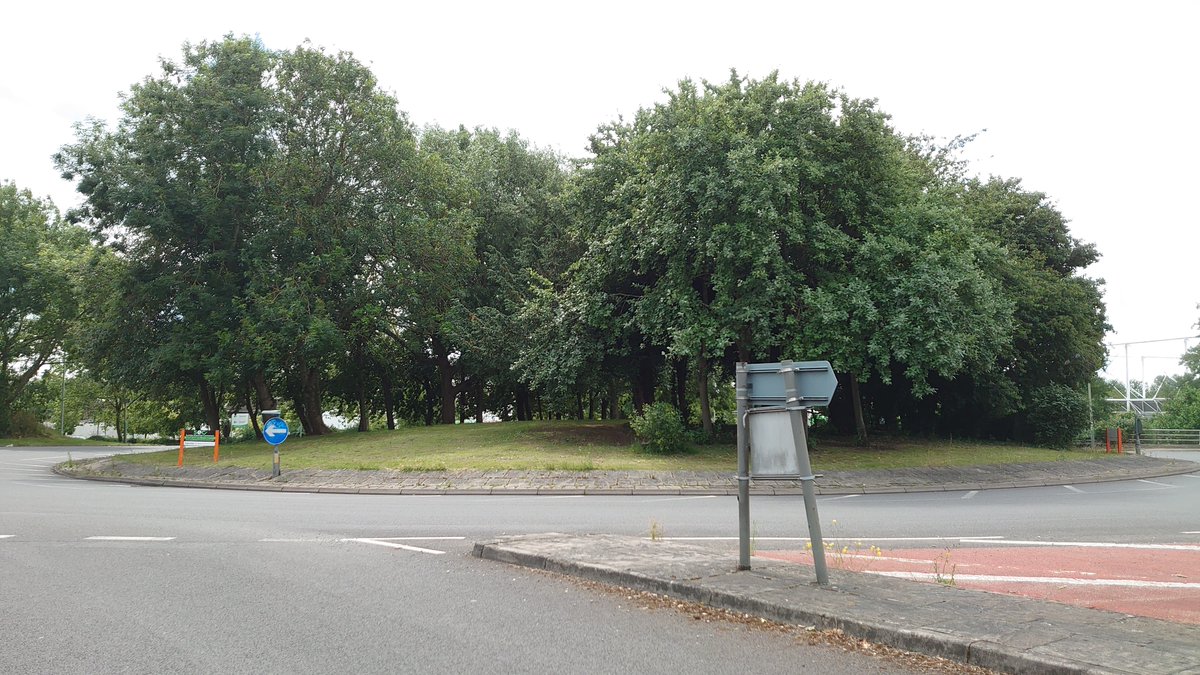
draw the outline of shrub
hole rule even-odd
[[[641,415],[635,415],[630,421],[630,426],[638,439],[646,450],[655,454],[672,454],[682,452],[688,448],[687,433],[677,410],[669,404],[661,402],[645,406]]]
[[[1087,397],[1066,386],[1052,384],[1032,391],[1027,412],[1027,421],[1035,442],[1049,447],[1064,448],[1082,431],[1087,428],[1088,418]]]
[[[47,437],[51,435],[50,430],[41,423],[35,414],[28,411],[16,411],[12,413],[10,420],[10,425],[7,431],[7,435],[16,438]]]

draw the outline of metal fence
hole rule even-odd
[[[1143,429],[1141,439],[1142,445],[1159,446],[1195,446],[1200,447],[1200,429]]]

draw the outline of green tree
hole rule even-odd
[[[0,250],[0,421],[0,435],[8,433],[13,413],[26,388],[51,361],[59,358],[72,330],[84,311],[83,292],[94,279],[98,254],[90,244],[85,231],[62,221],[57,211],[49,201],[36,198],[27,190],[21,190],[11,182],[0,183]]]
[[[216,43],[185,44],[181,61],[162,60],[160,74],[134,85],[122,104],[122,118],[113,131],[95,121],[78,127],[78,142],[61,149],[55,160],[66,178],[78,180],[78,190],[87,198],[74,217],[88,223],[122,255],[128,267],[91,337],[91,361],[105,377],[133,389],[153,390],[178,384],[193,387],[213,429],[219,425],[222,394],[234,384],[242,347],[234,328],[239,324],[239,301],[249,280],[241,251],[254,229],[260,205],[263,164],[272,147],[266,124],[273,110],[271,92],[265,87],[274,57],[255,40],[227,38]]]

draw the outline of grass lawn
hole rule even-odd
[[[321,437],[292,437],[279,447],[283,468],[425,471],[468,469],[489,470],[683,470],[736,472],[736,449],[732,443],[697,446],[687,455],[657,456],[642,452],[624,422],[512,422],[491,424],[442,425],[363,433],[348,431]],[[1078,450],[1060,451],[1013,445],[939,441],[880,439],[864,449],[843,440],[816,438],[811,458],[816,471],[1053,461],[1097,457],[1105,454]],[[271,446],[261,441],[222,444],[219,465],[269,470],[273,452]],[[123,456],[123,460],[172,466],[177,462],[178,450]],[[212,448],[189,448],[185,454],[185,465],[212,465]]]

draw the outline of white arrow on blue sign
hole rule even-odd
[[[290,432],[288,425],[284,419],[276,417],[268,420],[263,426],[263,431],[264,439],[271,445],[276,446],[282,443],[287,439]]]

